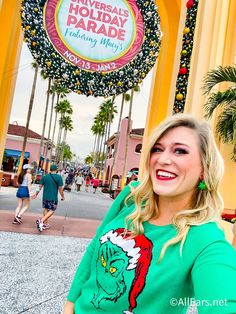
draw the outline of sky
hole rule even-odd
[[[93,150],[94,138],[90,130],[93,124],[93,120],[99,110],[99,106],[104,101],[104,97],[88,97],[74,93],[72,93],[66,97],[70,102],[73,108],[73,113],[72,118],[74,128],[72,132],[68,132],[67,138],[67,142],[70,146],[73,153],[81,159],[84,159]],[[31,54],[26,44],[24,43],[22,48],[19,67],[12,75],[17,75],[16,85],[14,95],[11,113],[9,122],[12,123],[16,121],[19,125],[25,126],[33,80],[34,72],[31,65],[33,61]],[[144,128],[145,126],[152,74],[151,71],[144,80],[141,86],[141,90],[139,93],[135,93],[132,112],[133,128]],[[46,101],[47,81],[42,80],[39,75],[38,77],[34,101],[29,128],[34,131],[40,134],[42,133],[45,105]],[[117,131],[121,101],[121,96],[117,96],[115,104],[117,105],[118,113],[115,118],[111,128],[111,135]],[[124,105],[123,118],[128,116],[128,102]],[[48,122],[47,120],[45,137],[47,137],[48,131]],[[57,136],[58,127],[55,131]],[[50,114],[49,109],[48,114],[48,120]]]

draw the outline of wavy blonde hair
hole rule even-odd
[[[136,206],[135,211],[127,217],[126,222],[133,235],[142,234],[144,231],[142,223],[158,215],[157,200],[159,196],[154,193],[150,174],[150,159],[151,151],[156,142],[170,130],[182,126],[194,130],[198,138],[200,156],[204,174],[204,180],[207,186],[207,190],[199,190],[196,185],[196,192],[192,200],[192,207],[179,212],[173,217],[172,222],[178,232],[176,236],[165,243],[162,249],[159,260],[163,258],[166,250],[169,246],[181,242],[180,249],[181,254],[184,242],[187,236],[190,226],[203,224],[207,222],[216,221],[220,221],[220,214],[223,209],[223,201],[219,191],[219,184],[223,174],[223,160],[218,150],[210,127],[206,122],[198,120],[191,115],[183,114],[179,114],[166,118],[152,133],[149,139],[149,144],[144,156],[144,177],[141,183],[135,188],[131,188],[131,193],[126,199],[126,203],[130,200],[134,201]]]

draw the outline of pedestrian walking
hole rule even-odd
[[[83,178],[81,173],[80,173],[76,176],[75,183],[77,188],[77,192],[81,191],[81,186],[82,186],[84,182],[84,178]]]
[[[21,224],[22,222],[22,216],[27,209],[29,208],[30,204],[30,196],[32,179],[31,170],[32,168],[30,164],[25,164],[18,178],[18,181],[19,187],[17,191],[16,196],[18,200],[18,205],[15,211],[15,215],[14,219],[12,223],[15,224]]]
[[[85,191],[88,192],[88,188],[90,184],[90,182],[91,180],[89,175],[86,175],[85,180]]]
[[[66,178],[65,182],[65,186],[64,186],[63,190],[67,190],[67,191],[71,192],[72,185],[74,181],[74,172],[75,171],[71,170],[70,171]]]
[[[43,188],[43,198],[42,202],[43,210],[43,216],[41,219],[37,219],[36,221],[37,227],[40,232],[45,229],[48,229],[49,227],[48,221],[50,217],[54,214],[57,208],[58,202],[58,192],[60,193],[62,202],[64,200],[63,183],[62,177],[58,174],[56,173],[58,168],[57,169],[57,165],[54,164],[50,166],[50,173],[44,176],[40,181],[39,185],[39,189],[33,197],[34,198],[36,198],[42,188]]]
[[[93,181],[93,190],[94,188],[93,193],[95,194],[97,189],[99,185],[99,179],[98,178],[94,178]]]
[[[144,176],[141,182],[132,182],[124,188],[114,201],[111,208],[98,229],[95,237],[88,247],[73,280],[63,314],[111,313],[146,314],[152,313],[175,314],[187,313],[188,304],[199,306],[198,313],[225,314],[236,313],[236,252],[230,243],[226,241],[224,233],[219,224],[223,203],[219,191],[219,187],[223,172],[223,161],[218,150],[209,125],[188,115],[180,114],[168,118],[152,133],[146,148],[142,167]]]

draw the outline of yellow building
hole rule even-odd
[[[236,41],[236,0],[210,0],[212,1],[199,0],[198,10],[189,77],[185,108],[185,112],[192,113],[200,118],[203,118],[203,105],[206,97],[202,95],[201,87],[203,78],[207,71],[219,65],[231,65],[235,63]],[[154,73],[146,123],[145,138],[150,132],[159,122],[172,113],[176,87],[176,80],[179,69],[182,41],[186,15],[186,0],[156,0],[161,21],[161,28],[163,33],[162,44],[157,64]],[[10,71],[18,67],[20,48],[21,50],[22,35],[20,29],[20,0],[0,0],[0,21],[2,29],[7,29],[7,32],[2,32],[0,58],[0,161],[2,161],[3,150],[5,146],[5,142],[15,84],[15,80],[6,75]],[[236,181],[236,164],[230,160],[231,146],[219,144],[220,149],[225,161],[225,173],[222,186],[222,194],[224,198],[226,208],[234,209],[236,205],[236,195],[235,191]],[[215,118],[211,122],[213,128],[215,124]]]

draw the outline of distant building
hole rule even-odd
[[[128,125],[128,118],[125,118],[121,121],[120,134],[115,133],[109,138],[107,142],[107,156],[105,164],[105,173],[106,175],[105,180],[110,183],[112,174],[116,186],[117,185],[120,186],[123,173],[124,164],[125,160],[125,144]],[[128,151],[126,171],[127,171],[127,179],[133,175],[133,177],[138,174],[140,158],[141,154],[143,136],[144,132],[144,128],[132,129],[132,120],[131,123],[131,131],[129,135],[128,142]],[[115,153],[115,147],[117,147],[117,151]]]
[[[26,127],[15,124],[9,124],[6,143],[5,148],[3,162],[3,171],[12,171],[16,170],[20,160],[23,142],[24,137],[26,129]],[[28,128],[27,136],[27,140],[25,152],[24,158],[25,157],[24,163],[31,163],[38,160],[39,148],[40,147],[41,135],[29,129]],[[44,138],[44,147],[47,140],[48,139]]]

